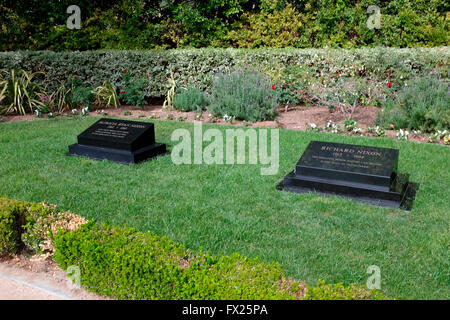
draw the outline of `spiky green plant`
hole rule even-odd
[[[1,105],[2,101],[6,98],[5,92],[6,94],[7,88],[7,82],[6,80],[2,80],[1,82],[0,80],[0,114],[2,113],[1,110]]]
[[[166,95],[166,98],[163,104],[163,109],[167,109],[172,110],[174,106],[173,107],[173,103],[175,96],[176,86],[176,82],[174,78],[173,74],[171,71],[171,76],[168,78],[169,88]]]
[[[94,89],[97,104],[107,106],[105,107],[113,106],[116,108],[121,105],[120,104],[119,97],[118,97],[116,88],[109,82],[105,81],[102,85]]]
[[[0,109],[0,113],[7,113],[14,112],[25,115],[27,107],[31,113],[35,109],[43,105],[38,96],[38,92],[43,91],[40,85],[32,82],[33,78],[39,74],[44,74],[41,72],[29,73],[23,70],[18,71],[14,69],[10,71],[10,72],[1,83],[2,88],[0,92],[0,102],[5,102],[4,107]]]
[[[60,114],[64,109],[69,109],[70,104],[70,100],[71,88],[67,88],[64,84],[60,84],[57,89],[51,96],[52,101],[54,105],[57,109]]]

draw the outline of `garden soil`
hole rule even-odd
[[[4,257],[0,259],[0,300],[106,300],[111,298],[105,297],[88,292],[73,285],[70,279],[66,276],[65,272],[58,267],[54,261],[48,258],[38,256],[32,257],[16,256],[18,257]]]
[[[275,121],[264,121],[253,123],[247,123],[237,120],[232,123],[228,123],[223,119],[213,119],[207,112],[203,112],[201,119],[196,119],[196,112],[186,112],[175,110],[164,110],[160,104],[155,104],[142,107],[130,106],[122,106],[119,108],[99,109],[91,112],[90,115],[98,116],[102,115],[116,117],[135,119],[151,119],[181,121],[193,122],[194,121],[200,121],[204,123],[213,123],[240,126],[277,128],[297,130],[305,130],[309,129],[309,124],[315,123],[319,128],[325,128],[329,120],[340,125],[343,129],[343,122],[346,117],[342,112],[337,111],[330,113],[327,106],[295,106],[287,108],[279,108],[279,113]],[[374,127],[378,112],[382,109],[372,106],[361,106],[356,108],[352,118],[357,122],[358,127],[364,130],[370,127]],[[41,120],[45,119],[38,119],[33,115],[28,114],[23,116],[14,115],[2,116],[3,122]],[[418,135],[414,136],[411,134],[407,140],[418,142],[428,142],[427,136],[423,135]],[[396,132],[393,130],[386,130],[386,137],[396,138]],[[71,116],[69,112],[61,116]],[[364,133],[363,136],[372,136],[368,133]]]

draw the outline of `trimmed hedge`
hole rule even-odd
[[[290,81],[306,79],[310,82],[316,79],[318,85],[327,85],[334,82],[337,74],[343,78],[362,78],[375,83],[383,83],[388,79],[402,81],[415,77],[434,73],[448,76],[450,51],[448,47],[435,48],[400,49],[386,48],[358,49],[349,50],[339,49],[200,49],[174,50],[120,51],[53,52],[49,51],[32,51],[0,52],[0,72],[5,72],[15,68],[30,71],[41,71],[46,73],[41,81],[50,89],[54,89],[62,82],[68,87],[76,76],[87,85],[94,87],[101,85],[104,81],[108,81],[118,88],[124,88],[124,69],[133,76],[143,77],[148,73],[150,81],[144,91],[146,97],[160,97],[165,95],[169,86],[167,80],[172,71],[178,86],[193,86],[202,90],[210,91],[214,75],[219,72],[224,72],[245,67],[268,74],[274,82],[283,80],[283,68],[289,69]],[[306,87],[315,83],[304,83]]]
[[[0,199],[0,255],[10,254],[14,254],[18,252],[21,246],[21,235],[23,231],[22,227],[25,223],[27,209],[26,208],[26,203],[10,199],[3,196]]]
[[[249,259],[236,253],[230,256],[212,256],[206,253],[191,251],[165,237],[159,237],[151,233],[144,233],[128,228],[95,225],[92,221],[73,232],[60,231],[54,240],[56,251],[54,258],[63,270],[73,265],[81,268],[81,284],[93,292],[121,299],[197,299],[205,300],[218,299],[250,299],[294,299],[300,297],[306,292],[305,299],[384,299],[381,294],[355,285],[345,288],[340,284],[334,286],[326,285],[321,281],[317,288],[308,287],[304,288],[299,282],[286,279],[278,263],[262,263],[257,258]]]
[[[19,250],[21,230],[23,230],[22,238],[30,240],[28,244],[35,244],[49,237],[56,250],[54,260],[65,270],[72,266],[79,266],[81,273],[81,284],[91,291],[121,299],[296,299],[385,299],[381,293],[355,285],[345,287],[341,284],[333,285],[325,285],[321,280],[318,287],[310,287],[285,277],[279,264],[261,262],[257,259],[246,258],[236,253],[230,256],[215,256],[199,251],[192,251],[166,237],[160,237],[151,233],[143,233],[127,227],[100,226],[91,221],[87,223],[81,217],[59,211],[57,207],[43,203],[37,204],[13,200],[4,196],[0,198],[0,248],[3,253],[15,254]]]
[[[133,229],[96,225],[91,223],[74,232],[60,232],[55,239],[56,252],[54,258],[63,269],[75,264],[81,268],[81,283],[88,289],[98,293],[122,299],[287,299],[292,297],[281,286],[282,273],[279,266],[263,264],[256,259],[248,259],[236,254],[229,257],[213,257],[203,253],[194,253],[165,237],[159,237],[153,234],[137,232]]]

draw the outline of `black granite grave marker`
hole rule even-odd
[[[152,123],[110,119],[101,119],[83,132],[78,137],[78,144],[69,146],[69,155],[76,156],[84,156],[99,160],[105,159],[122,163],[138,163],[161,154],[166,153],[166,146],[155,142],[154,124]]]
[[[417,184],[408,182],[409,176],[397,173],[399,151],[395,149],[382,148],[324,142],[312,141],[308,146],[298,162],[294,171],[285,177],[281,187],[286,191],[300,193],[314,192],[338,195],[381,206],[411,209],[417,188]]]

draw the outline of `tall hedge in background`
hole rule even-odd
[[[10,51],[23,49],[64,51],[70,50],[180,48],[193,47],[236,47],[240,48],[279,47],[316,48],[325,46],[346,48],[366,46],[419,47],[424,46],[428,47],[448,45],[450,32],[448,15],[450,5],[447,0],[242,0],[79,0],[75,3],[71,0],[0,0],[0,51]],[[67,6],[77,4],[81,8],[82,24],[81,30],[69,30],[65,23],[69,16],[66,12]],[[371,13],[366,12],[370,5],[377,5],[381,10],[381,29],[371,29],[366,26]]]
[[[124,84],[124,70],[132,76],[141,77],[149,76],[145,93],[146,97],[163,97],[169,88],[167,80],[172,73],[179,87],[193,86],[201,90],[210,91],[214,74],[244,68],[265,73],[275,82],[287,81],[291,82],[302,81],[301,85],[311,91],[316,86],[331,85],[340,79],[358,78],[384,88],[387,80],[396,83],[420,76],[435,74],[448,77],[450,51],[447,47],[424,49],[389,49],[383,48],[346,50],[338,49],[213,49],[127,51],[101,51],[67,52],[35,51],[0,52],[0,76],[12,69],[23,69],[27,71],[41,71],[45,73],[42,82],[50,91],[62,83],[70,86],[75,76],[87,86],[97,87],[107,80],[120,89]]]

